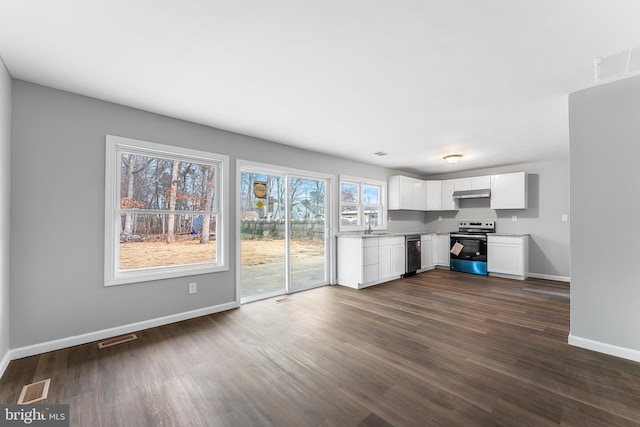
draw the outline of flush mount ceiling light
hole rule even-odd
[[[460,160],[463,155],[461,154],[451,154],[453,155],[448,155],[443,157],[443,158],[446,162],[450,164],[454,164],[458,162]]]

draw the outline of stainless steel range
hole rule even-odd
[[[450,234],[450,270],[482,275],[487,275],[487,234],[495,232],[495,221],[460,221],[458,232]]]

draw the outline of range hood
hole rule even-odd
[[[454,191],[453,195],[453,199],[458,199],[481,198],[486,198],[490,197],[490,189],[478,189],[474,190],[470,190]]]

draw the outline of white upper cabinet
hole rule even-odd
[[[388,209],[393,210],[418,210],[425,211],[426,206],[425,181],[405,176],[390,176],[388,182]]]
[[[413,210],[417,210],[422,211],[426,210],[426,193],[425,189],[426,185],[425,181],[417,179],[413,179]]]
[[[471,179],[471,190],[479,190],[490,189],[491,187],[491,178],[490,174],[485,176],[481,176],[473,177]]]
[[[471,190],[472,188],[472,179],[473,178],[470,177],[466,178],[458,178],[454,180],[454,190],[457,191],[462,191]]]
[[[442,187],[442,203],[441,210],[458,210],[458,200],[453,198],[453,193],[455,190],[455,180],[451,179],[452,180],[445,180],[441,181]]]
[[[391,176],[388,180],[388,209],[393,210],[408,209],[407,207],[409,204],[413,205],[413,184],[412,186],[411,178],[402,176]]]
[[[425,182],[426,196],[426,211],[438,211],[442,210],[442,184],[440,180],[429,180]]]
[[[399,209],[413,209],[413,179],[408,177],[400,176],[399,187]]]
[[[512,173],[496,175],[491,176],[491,190],[490,209],[526,209],[528,205],[527,176],[525,172]]]
[[[487,175],[488,176],[482,176],[462,178],[458,178],[454,180],[454,187],[455,191],[478,190],[482,190],[491,188],[491,176]]]
[[[444,180],[422,180],[399,175],[389,177],[388,184],[388,210],[395,210],[438,211],[459,210],[459,199],[453,199],[453,191],[484,190],[491,189],[490,204],[490,209],[527,209],[527,172],[517,172],[497,175],[490,175]]]

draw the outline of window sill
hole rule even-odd
[[[115,273],[115,274],[109,277],[105,276],[105,287],[166,279],[179,277],[183,277],[228,271],[229,269],[228,265],[202,264],[197,265],[186,265],[173,267],[141,269]]]

